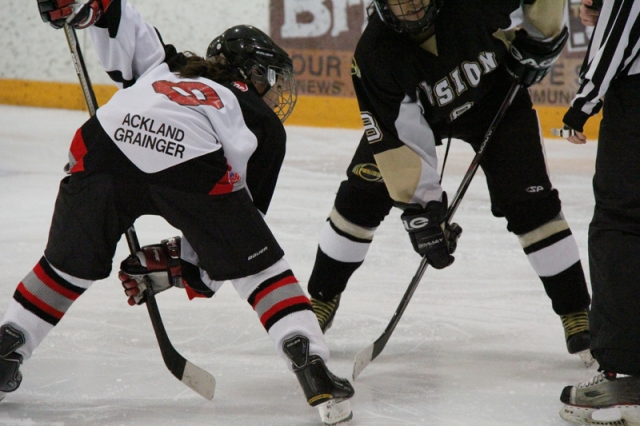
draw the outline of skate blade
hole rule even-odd
[[[585,350],[577,353],[578,354],[585,367],[588,368],[592,366],[594,364],[595,360],[592,356],[589,349]]]
[[[614,408],[619,409],[621,413],[621,417],[625,420],[628,426],[640,426],[640,405],[627,405],[623,406],[618,406]]]
[[[560,417],[570,422],[597,426],[640,426],[640,406],[636,405],[627,405],[598,409],[594,408],[565,405],[560,411]]]
[[[1,401],[6,397],[7,393],[0,391],[0,401]]]
[[[353,416],[349,399],[344,399],[340,400],[331,400],[317,406],[322,421],[324,426],[331,426],[339,424],[346,424]]]

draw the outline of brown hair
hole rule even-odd
[[[181,66],[176,71],[181,78],[193,78],[202,77],[219,82],[228,82],[239,81],[248,82],[239,75],[233,68],[229,66],[228,61],[222,56],[215,56],[208,60],[195,54],[195,53],[188,51],[183,53]]]

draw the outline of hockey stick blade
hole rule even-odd
[[[356,355],[354,362],[353,375],[353,381],[357,378],[366,366],[380,354],[386,345],[411,299],[424,274],[428,265],[426,258],[422,258],[421,262],[403,297],[386,329],[378,339],[371,345]],[[518,81],[514,81],[497,113],[485,134],[484,138],[477,151],[447,211],[446,224],[450,224],[453,217],[479,166],[487,145],[492,137],[495,130],[502,119],[511,103],[522,86]]]
[[[205,398],[209,400],[213,399],[215,390],[216,382],[214,377],[210,373],[186,360],[173,346],[169,339],[165,328],[160,317],[155,295],[149,291],[145,291],[145,300],[148,311],[165,365],[177,379],[196,392]]]
[[[352,377],[354,381],[369,363],[374,359],[373,354],[375,342],[370,345],[355,356]]]

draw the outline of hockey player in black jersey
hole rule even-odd
[[[441,269],[453,264],[453,254],[461,229],[456,225],[444,226],[448,198],[440,187],[435,146],[448,137],[462,139],[477,149],[515,79],[523,85],[493,135],[480,164],[486,177],[493,216],[506,218],[508,230],[517,236],[564,326],[567,348],[570,353],[582,352],[589,348],[588,313],[590,299],[576,242],[562,213],[560,200],[548,177],[539,122],[526,87],[542,80],[560,54],[567,38],[564,16],[565,0],[375,0],[369,10],[369,21],[357,45],[352,64],[352,76],[365,130],[338,191],[333,208],[321,233],[315,264],[308,285],[311,301],[323,331],[330,327],[349,278],[363,263],[376,229],[393,206],[403,209],[402,219],[414,248],[434,268]],[[377,173],[380,179],[373,179],[358,172],[364,167]]]
[[[156,30],[125,0],[92,0],[78,27],[87,27],[102,67],[123,88],[76,132],[71,144],[67,176],[61,181],[44,256],[19,284],[0,324],[0,398],[18,388],[22,379],[20,367],[75,302],[95,281],[109,277],[116,245],[125,231],[142,215],[158,215],[183,232],[184,237],[145,248],[124,262],[120,276],[133,302],[139,302],[148,272],[156,292],[175,285],[187,287],[189,294],[213,294],[225,280],[231,280],[239,295],[251,304],[280,355],[297,376],[309,404],[323,409],[327,404],[342,403],[342,417],[332,416],[330,424],[350,417],[349,399],[354,393],[349,381],[334,376],[325,365],[329,352],[308,299],[283,256],[283,252],[264,221],[284,156],[286,134],[282,123],[294,107],[297,94],[290,56],[261,31],[248,25],[233,26],[211,42],[205,58],[189,53],[178,53],[172,45],[165,45]],[[72,0],[37,0],[42,18],[59,29],[72,11]]]

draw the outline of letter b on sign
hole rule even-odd
[[[283,0],[284,14],[284,22],[281,28],[281,38],[288,39],[320,37],[328,34],[332,37],[337,37],[341,34],[349,31],[349,8],[355,6],[361,8],[363,18],[362,31],[366,23],[366,7],[370,2],[367,0]]]
[[[331,27],[332,19],[330,10],[324,5],[322,1],[314,0],[284,0],[284,24],[281,29],[281,34],[282,38],[296,38],[315,37],[320,36],[328,32]],[[298,22],[298,16],[306,17],[305,22]]]

